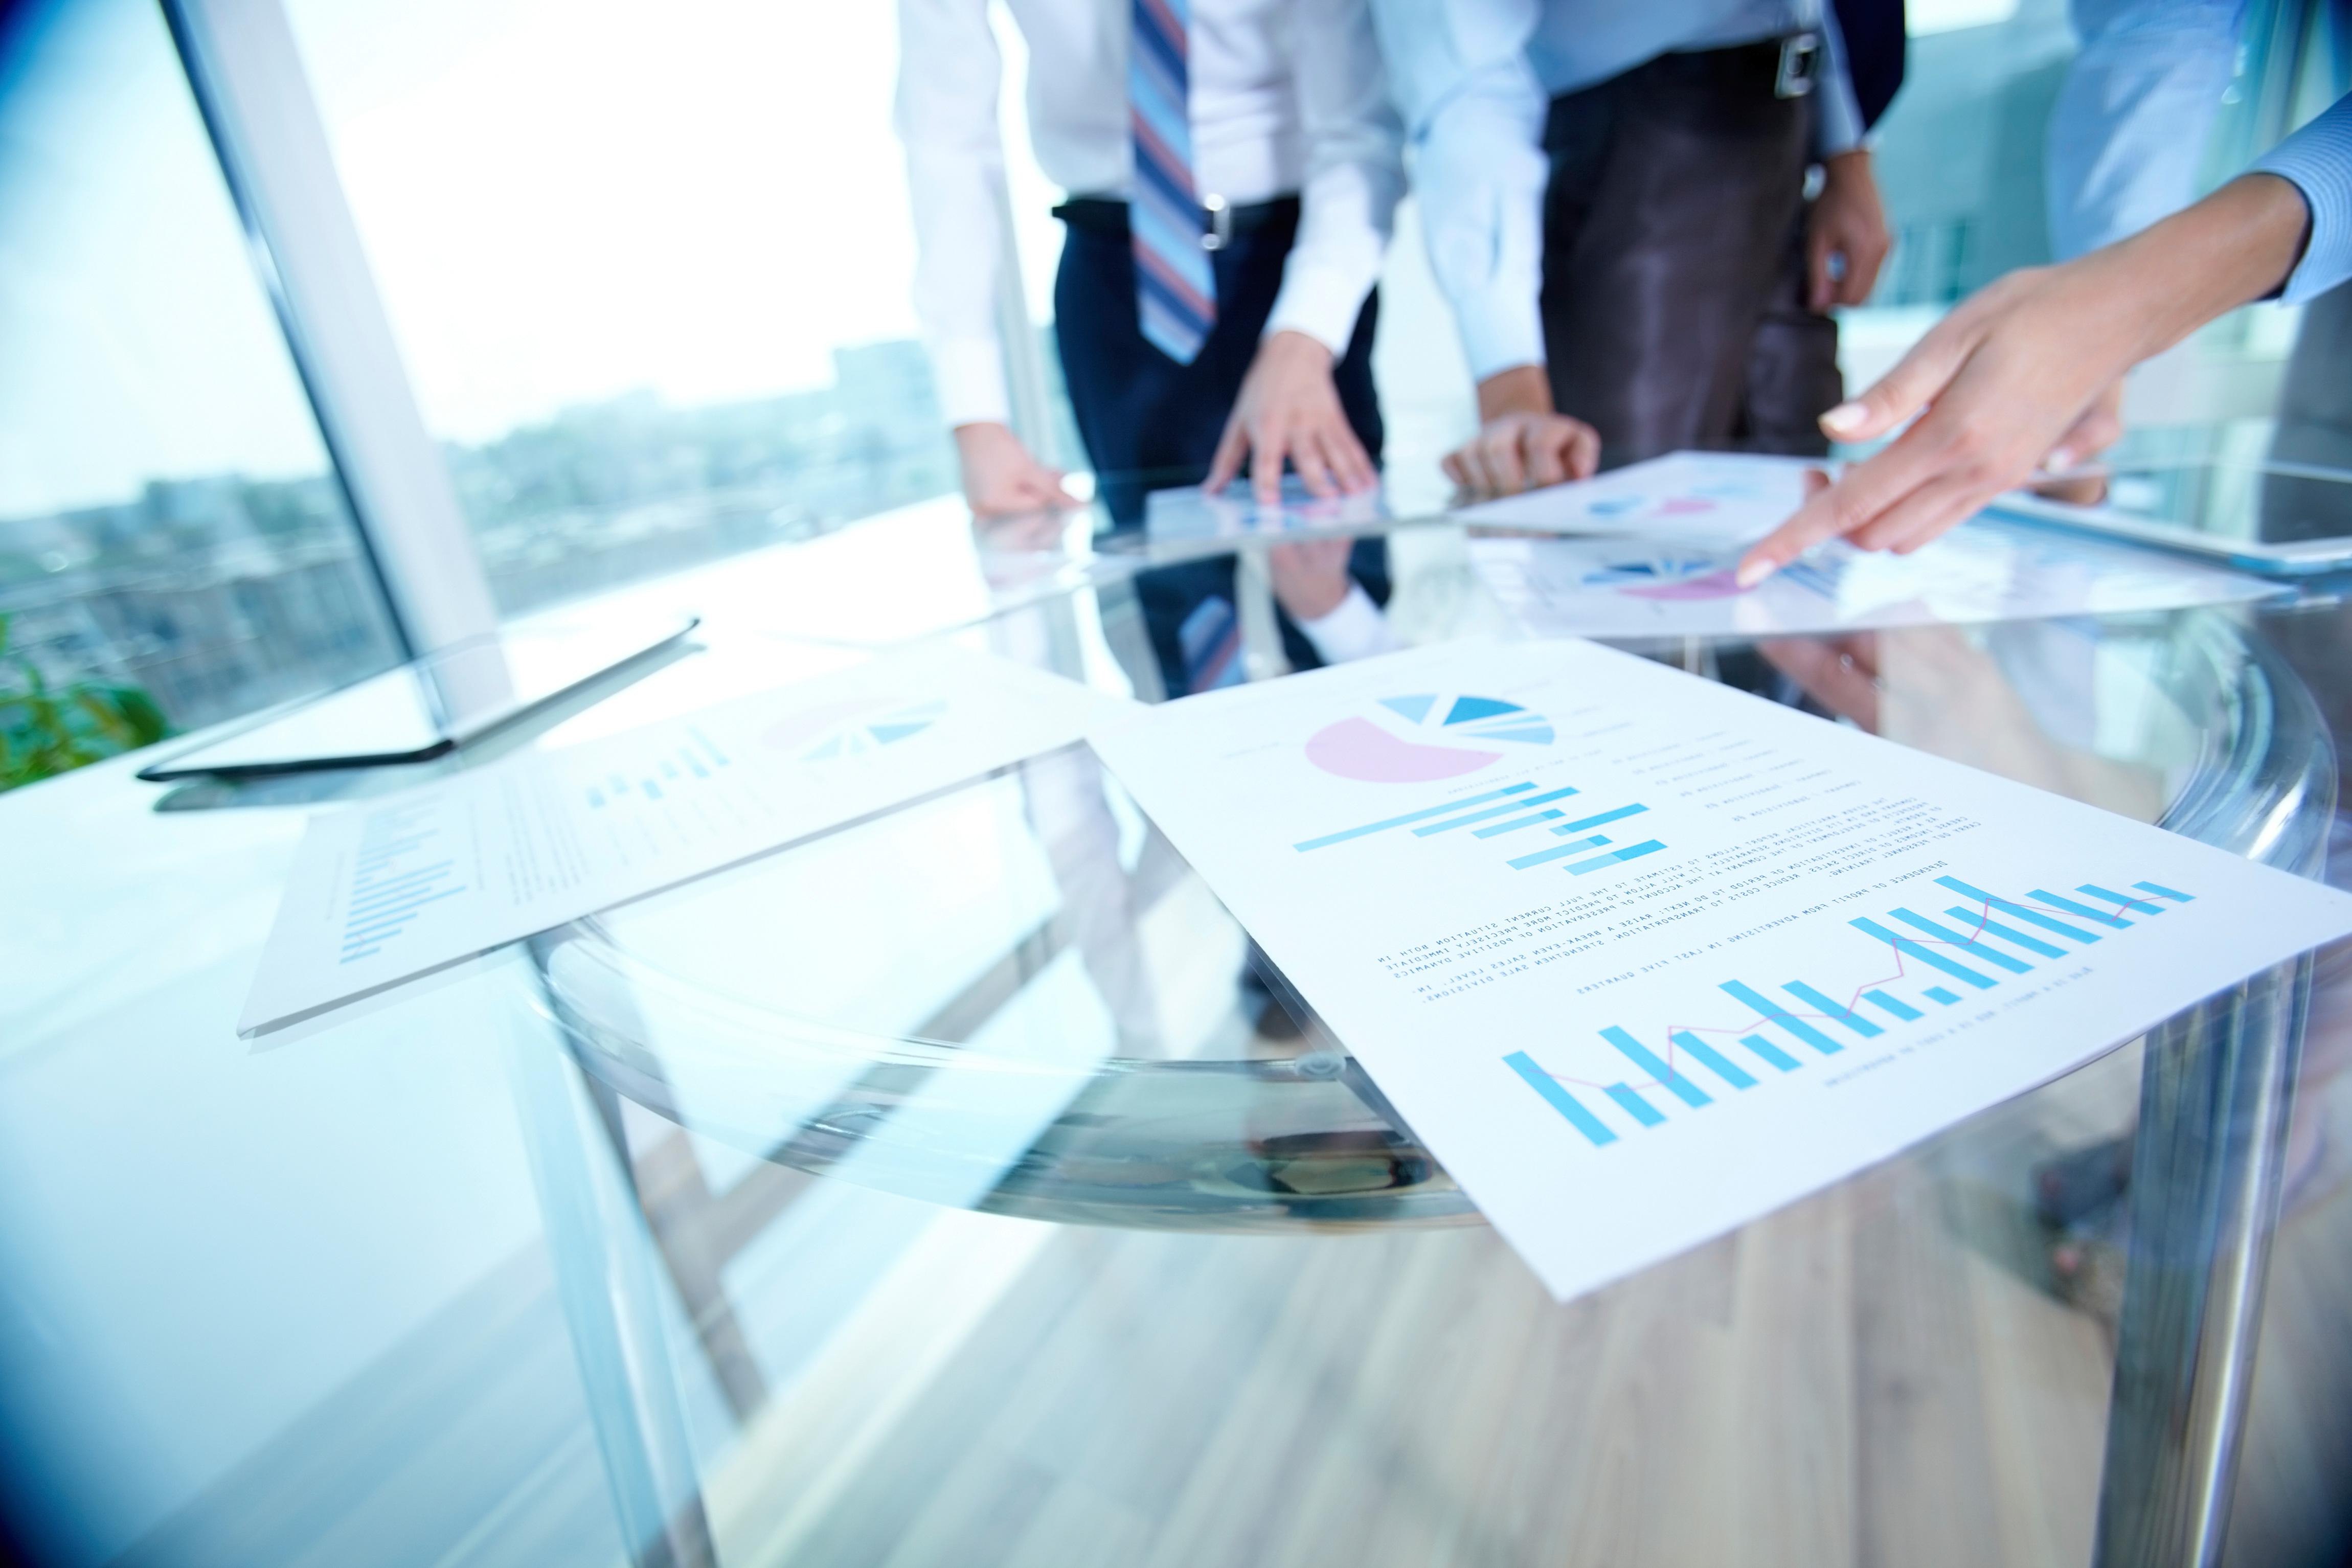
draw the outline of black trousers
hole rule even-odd
[[[1142,337],[1138,319],[1131,244],[1120,204],[1082,200],[1062,209],[1067,233],[1055,285],[1055,340],[1077,428],[1115,529],[1139,528],[1150,490],[1196,484],[1204,477],[1273,307],[1297,227],[1298,202],[1286,198],[1238,212],[1231,243],[1211,255],[1219,307],[1215,327],[1192,363],[1180,366]],[[1136,583],[1158,663],[1171,696],[1183,695],[1194,685],[1184,642],[1188,621],[1197,635],[1206,622],[1192,618],[1217,599],[1229,619],[1234,612],[1234,560],[1223,557],[1145,572]],[[1377,316],[1376,294],[1362,307],[1346,353],[1333,366],[1337,391],[1351,427],[1377,464],[1384,432],[1371,378],[1370,355]],[[1368,538],[1355,547],[1349,569],[1377,601],[1389,593],[1384,541]],[[1286,613],[1279,616],[1286,653],[1297,668],[1312,668],[1321,661]]]
[[[1555,405],[1600,431],[1605,467],[1685,448],[1741,449],[1819,456],[1829,449],[1815,420],[1842,399],[1835,322],[1805,308],[1804,191],[1813,123],[1810,99],[1775,96],[1778,42],[1660,57],[1609,80],[1553,99],[1545,135],[1551,167],[1545,208],[1542,316]]]

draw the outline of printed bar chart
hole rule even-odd
[[[1412,829],[1416,836],[1424,837],[1508,814],[1528,806],[1539,805],[1577,794],[1575,788],[1563,788],[1547,793],[1525,796],[1500,806]]]
[[[454,883],[456,860],[442,852],[444,834],[428,805],[387,808],[371,817],[353,860],[354,878],[346,909],[339,962],[347,964],[380,953],[383,943],[398,936],[424,906],[466,891],[467,883]],[[428,854],[440,857],[418,865],[410,862]]]
[[[1581,877],[1663,851],[1668,845],[1655,839],[1595,854],[1589,852],[1612,844],[1610,837],[1588,830],[1649,811],[1646,804],[1635,802],[1569,821],[1559,821],[1567,814],[1553,803],[1580,794],[1574,786],[1556,787],[1538,793],[1536,782],[1521,782],[1298,841],[1293,844],[1294,852],[1316,852],[1399,829],[1417,839],[1431,839],[1463,828],[1465,840],[1482,841],[1540,826],[1559,836],[1584,834],[1539,851],[1507,857],[1503,864],[1517,872],[1565,863],[1568,873]]]
[[[1495,790],[1377,821],[1294,844],[1295,852],[1306,852],[1454,812],[1467,807],[1500,800],[1535,789],[1535,784],[1521,782]]]
[[[1631,861],[1663,850],[1666,846],[1659,841],[1652,840],[1602,854],[1585,861],[1572,862],[1566,868],[1571,874],[1583,875],[1604,869],[1613,864]]]
[[[2034,933],[2042,931],[2088,947],[2103,938],[2090,925],[2107,926],[2121,916],[2040,888],[2014,902],[1946,875],[1937,884],[1976,904],[1946,909],[1949,925],[1900,906],[1886,910],[1887,924],[1866,916],[1844,922],[1897,960],[1895,974],[1859,985],[1850,992],[1793,978],[1777,988],[1798,1005],[1784,1006],[1745,980],[1722,980],[1715,988],[1749,1012],[1748,1018],[1714,1024],[1672,1025],[1661,1031],[1672,1050],[1653,1050],[1632,1030],[1615,1023],[1598,1030],[1598,1039],[1646,1076],[1633,1082],[1595,1082],[1571,1074],[1565,1082],[1522,1051],[1504,1060],[1597,1147],[1616,1142],[1629,1130],[1669,1126],[1685,1113],[1657,1098],[1659,1091],[1692,1112],[1716,1103],[1715,1084],[1743,1092],[1759,1087],[1757,1075],[1709,1036],[1733,1036],[1755,1059],[1784,1074],[1801,1072],[1807,1064],[1764,1032],[1774,1029],[1825,1058],[1851,1049],[1828,1030],[1841,1029],[1866,1048],[1931,1017],[1895,988],[1899,982],[1919,983],[1913,961],[1980,990],[1995,988],[2006,977],[2036,976],[2039,967],[1991,945],[1994,939],[2041,958],[2066,958],[2069,952]],[[2130,895],[2096,883],[2077,884],[2075,893],[2147,917],[2192,896],[2152,883],[2134,883]],[[1919,985],[1916,995],[1944,1009],[1960,1005],[1964,996],[1943,985]],[[1948,956],[1956,949],[1997,972],[1991,976]],[[1577,1098],[1571,1084],[1598,1093],[1605,1103],[1596,1105]],[[1603,1113],[1612,1108],[1631,1120],[1632,1128],[1609,1124]],[[1992,920],[1991,910],[2009,915],[2009,922]],[[2073,918],[2063,920],[2044,912],[2053,908]]]
[[[1555,809],[1538,812],[1508,821],[1473,830],[1473,836],[1481,839],[1496,836],[1560,817],[1564,813]]]
[[[1511,859],[1507,863],[1514,869],[1524,870],[1585,852],[1610,841],[1603,834],[1551,847]]]

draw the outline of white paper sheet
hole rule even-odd
[[[567,750],[530,754],[312,821],[299,850],[238,1029],[250,1031],[305,1015],[1079,739],[1090,723],[1126,705],[1068,681],[950,645],[912,650]]]
[[[1129,717],[1093,738],[1097,750],[1558,1297],[1568,1298],[1732,1228],[2067,1070],[2247,975],[2352,930],[2352,897],[2136,822],[1925,755],[1590,643],[1453,643],[1187,699]]]
[[[1151,492],[1146,498],[1146,537],[1158,551],[1192,546],[1227,545],[1242,539],[1274,539],[1360,532],[1392,519],[1384,487],[1320,498],[1311,495],[1297,476],[1286,474],[1279,503],[1268,506],[1258,501],[1246,478],[1234,481],[1223,491],[1212,493],[1194,486]]]
[[[1740,551],[1631,538],[1482,538],[1469,546],[1480,578],[1521,626],[1538,634],[1620,638],[1697,635],[1769,636],[1934,623],[1963,623],[2135,612],[2252,600],[2279,592],[2277,585],[2154,552],[1979,519],[1906,556],[1862,551],[1833,540],[1748,591],[1733,580]]]
[[[1788,519],[1808,495],[1808,473],[1826,475],[1831,466],[1823,462],[1760,455],[1681,452],[1611,471],[1590,480],[1560,485],[1454,510],[1454,521],[1490,527],[1570,534],[1638,534],[1654,538],[1725,549],[1750,543]]]

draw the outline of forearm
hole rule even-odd
[[[2279,176],[2259,173],[2239,177],[2192,206],[2126,240],[2068,265],[2079,274],[2076,292],[2085,309],[2109,317],[2132,364],[2170,347],[2201,326],[2231,309],[2276,292],[2300,258],[2310,225],[2310,213],[2296,187]]]
[[[1484,423],[1512,414],[1537,414],[1555,413],[1546,366],[1539,364],[1522,364],[1493,373],[1477,383],[1479,417]]]

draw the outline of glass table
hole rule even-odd
[[[2308,1359],[2352,1314],[2325,1267],[2352,1227],[2327,1155],[2291,1154],[2290,1113],[2330,1105],[2339,989],[2324,956],[2256,977],[2072,1074],[1745,1229],[1569,1305],[1552,1304],[1354,1061],[1084,747],[1046,755],[248,1043],[230,1029],[305,808],[407,783],[415,772],[153,792],[111,766],[0,802],[26,885],[60,888],[56,925],[7,956],[0,1012],[0,1145],[9,1164],[0,1442],[26,1456],[9,1517],[68,1561],[1118,1563],[2257,1561],[2343,1526],[2312,1490],[2352,1448],[2294,1406],[2352,1393],[2352,1357]],[[2322,590],[2260,607],[1636,649],[1687,670],[2315,876],[2326,862],[2337,768],[2326,709],[2352,702],[2351,621]],[[1082,526],[982,534],[934,506],[631,593],[612,613],[696,609],[705,632],[670,664],[502,744],[555,747],[787,678],[812,646],[943,639],[1157,699],[1131,559],[1094,554]],[[1390,527],[1392,624],[1409,643],[1518,632],[1473,570],[1464,529],[1439,522]],[[2257,1359],[2283,1187],[2293,1209],[2268,1361]],[[1277,678],[1279,648],[1251,647],[1253,674]]]

